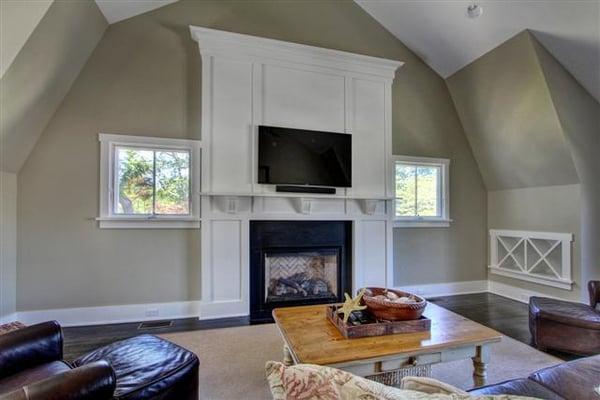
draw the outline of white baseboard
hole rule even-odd
[[[21,311],[17,313],[18,319],[22,322],[28,325],[50,320],[56,320],[64,327],[74,326],[107,324],[133,322],[164,319],[198,317],[200,314],[200,301],[187,301],[179,302],[139,304],[93,307],[55,309],[28,311]]]
[[[17,316],[18,317],[17,313],[10,313],[12,314],[8,314],[2,317],[0,317],[0,325],[2,324],[6,324],[8,323],[17,321],[18,320]]]
[[[480,280],[478,281],[468,281],[417,285],[412,285],[396,287],[397,289],[417,294],[426,298],[441,296],[464,294],[487,292],[488,290],[488,280]]]
[[[515,300],[524,303],[528,303],[530,297],[536,296],[541,297],[546,297],[558,299],[565,300],[558,297],[549,295],[539,292],[525,289],[491,280],[488,280],[488,292],[495,294]]]
[[[200,302],[200,311],[199,318],[200,320],[225,318],[245,316],[249,315],[249,305],[242,301],[237,300],[235,301],[227,301],[205,302]]]
[[[166,319],[191,318],[210,319],[236,317],[248,315],[248,306],[242,301],[232,301],[205,303],[198,301],[180,302],[157,303],[93,307],[71,308],[28,311],[22,311],[0,318],[0,323],[10,322],[18,320],[28,325],[50,320],[58,320],[64,327],[87,325],[96,325]],[[398,289],[415,293],[427,298],[452,295],[489,292],[522,302],[527,303],[530,296],[539,296],[552,297],[544,294],[493,281],[481,280],[405,286],[396,287]]]

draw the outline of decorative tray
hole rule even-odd
[[[431,327],[431,320],[423,316],[418,319],[413,320],[395,321],[379,320],[366,310],[362,311],[354,311],[350,316],[346,324],[344,323],[343,316],[336,312],[342,306],[338,304],[327,306],[327,317],[337,328],[344,337],[349,338],[355,338],[377,336],[405,333],[428,332]]]

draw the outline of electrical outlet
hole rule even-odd
[[[159,316],[159,312],[158,308],[148,308],[150,309],[146,309],[145,314],[146,317],[157,317]]]

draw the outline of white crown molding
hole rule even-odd
[[[237,56],[243,56],[262,60],[271,59],[293,63],[317,66],[324,66],[353,73],[370,75],[389,80],[393,80],[396,70],[404,64],[403,62],[358,54],[271,39],[236,33],[194,26],[190,26],[191,37],[199,43],[200,53],[204,55],[229,55],[233,53]]]

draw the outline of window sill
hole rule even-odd
[[[161,218],[109,217],[101,217],[96,219],[99,223],[99,227],[103,229],[199,229],[201,220],[198,218]]]
[[[394,220],[393,227],[396,228],[445,228],[449,227],[452,220],[448,219],[443,220]]]

